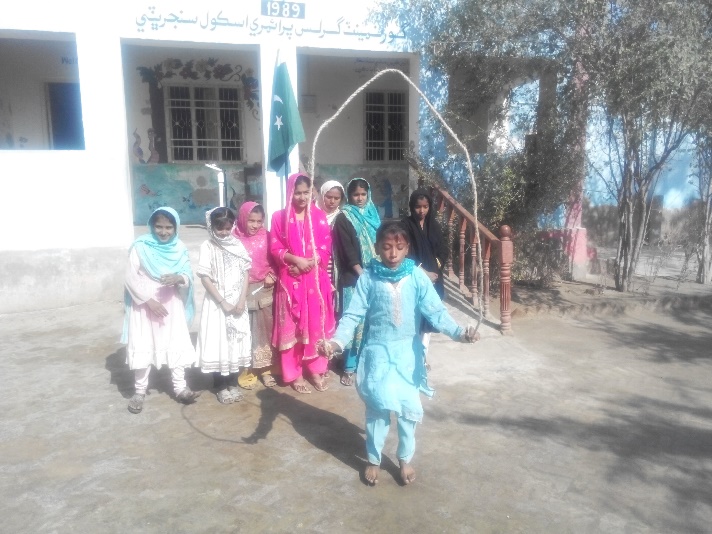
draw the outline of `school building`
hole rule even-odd
[[[248,198],[264,202],[269,213],[283,206],[281,179],[266,166],[273,77],[277,60],[287,64],[307,139],[291,153],[290,169],[306,168],[316,130],[360,86],[383,68],[398,68],[418,84],[419,56],[406,51],[404,35],[395,28],[383,31],[368,23],[369,2],[294,2],[247,0],[238,2],[130,2],[100,7],[80,2],[15,2],[3,7],[0,34],[0,156],[4,190],[0,198],[1,313],[65,306],[104,299],[120,299],[127,248],[134,236],[134,225],[144,225],[152,209],[167,204],[178,210],[183,224],[204,224],[204,211],[218,204],[218,171],[205,165],[210,163],[224,172],[228,202],[235,207]],[[410,185],[404,151],[418,144],[418,98],[405,80],[390,75],[366,88],[320,138],[316,156],[316,181],[364,176],[373,184],[374,199],[386,217],[398,217],[406,209]]]

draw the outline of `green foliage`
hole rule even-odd
[[[495,178],[507,183],[496,186],[487,183],[488,170],[483,173],[483,210],[495,219],[513,211],[529,220],[535,210],[545,213],[550,203],[562,201],[575,183],[582,181],[589,105],[594,104],[604,117],[599,133],[607,141],[609,158],[600,174],[609,176],[608,185],[618,203],[618,250],[615,279],[618,290],[627,291],[643,244],[650,205],[648,198],[653,194],[661,171],[687,136],[696,130],[710,112],[712,77],[712,7],[709,0],[465,0],[452,0],[435,3],[428,0],[393,0],[375,16],[383,22],[394,20],[406,27],[413,46],[431,53],[433,66],[458,76],[460,89],[451,95],[450,118],[465,120],[474,103],[491,106],[515,76],[530,70],[532,77],[552,69],[558,75],[556,109],[545,115],[545,124],[537,124],[537,151],[527,155],[526,165],[507,164]],[[501,194],[506,198],[496,200],[491,196]]]
[[[708,102],[707,112],[704,116],[703,124],[698,128],[695,136],[696,152],[696,170],[695,183],[699,196],[698,200],[695,204],[696,208],[696,215],[693,219],[696,223],[694,236],[696,237],[695,254],[698,265],[697,276],[697,282],[705,284],[712,283],[712,110]]]
[[[517,282],[530,284],[538,287],[549,288],[553,287],[561,280],[568,277],[568,260],[564,252],[561,239],[549,238],[542,232],[530,231],[515,235],[514,243],[517,254],[517,260],[512,267],[512,279]]]

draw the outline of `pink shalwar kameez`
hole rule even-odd
[[[273,213],[270,235],[270,251],[277,266],[278,279],[275,290],[274,303],[274,323],[272,343],[280,352],[283,378],[286,383],[290,383],[303,376],[315,376],[326,372],[328,360],[317,353],[316,344],[320,339],[329,339],[335,329],[331,281],[327,269],[331,256],[332,247],[330,229],[324,213],[308,204],[302,221],[297,220],[292,203],[296,180],[302,174],[294,174],[289,177],[287,188],[288,207]],[[317,258],[317,266],[308,272],[296,275],[289,274],[289,264],[283,259],[286,253],[305,258]]]

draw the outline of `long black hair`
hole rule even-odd
[[[355,178],[348,183],[347,192],[347,201],[351,195],[357,188],[361,188],[368,192],[370,188],[368,182],[361,178]]]
[[[210,217],[210,221],[213,229],[222,229],[228,226],[233,226],[235,221],[235,216],[233,212],[228,208],[224,207],[219,207],[211,212]]]
[[[411,216],[414,216],[415,206],[418,201],[423,199],[427,200],[429,208],[425,219],[430,219],[433,214],[433,200],[429,193],[424,189],[416,189],[411,195],[409,201],[409,207]]]
[[[309,187],[313,186],[312,185],[312,181],[310,177],[306,175],[302,174],[300,174],[295,181],[294,187],[296,190],[296,187],[302,183],[306,184]]]

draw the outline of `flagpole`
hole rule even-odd
[[[286,192],[286,187],[289,175],[289,153],[285,160],[284,171],[284,175],[282,183],[281,191],[282,199],[282,207],[286,207],[286,198],[285,200]]]

